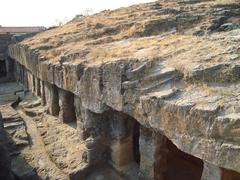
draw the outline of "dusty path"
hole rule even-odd
[[[80,139],[80,135],[75,126],[74,126],[60,122],[58,118],[49,115],[45,113],[45,107],[41,105],[41,99],[35,96],[30,93],[26,93],[22,87],[15,83],[10,83],[6,84],[1,84],[0,89],[0,110],[5,119],[5,129],[15,144],[22,147],[13,153],[18,154],[12,164],[15,164],[15,169],[19,175],[24,170],[21,168],[25,168],[24,173],[27,172],[29,179],[58,180],[69,180],[69,175],[73,175],[86,166],[86,162],[82,158],[83,154],[86,150],[85,142]],[[86,178],[86,180],[94,180],[98,179],[101,180],[112,179],[121,180],[122,178],[111,168],[107,166],[104,166],[99,169],[94,169]],[[10,104],[17,101],[20,96],[22,100],[14,109]],[[36,171],[39,177],[33,176],[31,173]],[[20,161],[17,157],[21,157]],[[26,172],[26,167],[28,168]]]
[[[3,116],[4,124],[4,128],[8,135],[10,141],[8,147],[10,153],[12,158],[12,170],[20,177],[26,177],[34,178],[32,171],[35,169],[41,179],[65,180],[69,179],[67,175],[56,166],[51,160],[45,147],[42,139],[40,135],[35,122],[32,118],[28,116],[18,107],[15,109],[12,108],[11,104],[17,101],[19,97],[24,98],[25,96],[24,88],[20,85],[11,81],[10,83],[0,83],[0,110]]]
[[[32,161],[33,166],[38,168],[38,172],[41,173],[46,174],[54,179],[68,179],[70,176],[75,178],[78,177],[77,172],[81,171],[86,165],[86,162],[82,158],[83,154],[86,150],[85,142],[81,140],[78,130],[70,125],[62,122],[56,117],[46,114],[46,107],[41,105],[41,99],[38,98],[30,93],[27,93],[22,102],[19,103],[17,110],[26,123],[28,133],[31,138],[32,146],[30,150],[25,152],[27,157],[31,157],[32,152],[34,152],[34,157]]]
[[[68,179],[68,176],[61,171],[50,159],[46,150],[40,134],[39,133],[37,129],[36,123],[33,120],[33,119],[23,113],[20,109],[21,108],[17,108],[16,110],[24,120],[26,124],[27,130],[28,133],[31,138],[30,148],[23,151],[24,155],[31,160],[30,162],[33,166],[38,168],[37,171],[42,178],[45,179],[52,179],[61,180]]]

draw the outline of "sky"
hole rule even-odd
[[[129,6],[129,5],[141,3],[155,1],[153,0],[1,0],[0,25],[5,26],[43,26],[47,27],[57,25],[61,22],[65,22],[72,19],[75,15],[80,14],[88,14],[91,12],[98,12],[107,9],[115,9],[121,7]]]

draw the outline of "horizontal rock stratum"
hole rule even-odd
[[[161,1],[137,5],[112,11],[107,10],[96,14],[84,17],[79,17],[62,26],[42,32],[17,44],[9,45],[9,56],[16,61],[16,77],[29,89],[39,90],[38,94],[46,102],[50,114],[59,116],[64,122],[71,121],[71,117],[76,116],[78,129],[86,140],[90,141],[91,150],[89,164],[97,164],[102,157],[92,157],[91,153],[104,154],[103,147],[108,146],[111,151],[110,164],[120,172],[125,172],[126,155],[129,150],[129,132],[131,135],[133,125],[126,120],[132,119],[140,124],[140,171],[145,178],[160,179],[161,170],[156,171],[158,144],[163,144],[162,135],[172,142],[177,148],[186,153],[204,161],[204,172],[210,169],[215,172],[212,166],[235,171],[240,173],[240,67],[240,2],[232,0],[183,0],[177,0]],[[112,135],[109,146],[108,134]],[[75,113],[71,110],[75,108]],[[113,122],[109,122],[112,117]],[[150,130],[150,134],[145,132]]]

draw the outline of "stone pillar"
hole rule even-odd
[[[25,88],[25,71],[24,73],[25,69],[23,65],[21,65],[21,82]]]
[[[21,83],[21,68],[19,63],[17,61],[17,73],[16,74],[18,82]]]
[[[19,74],[20,72],[19,77],[20,83],[23,84],[23,69],[21,64],[19,64]]]
[[[6,69],[5,67],[6,71],[6,76],[9,77],[10,73],[10,59],[6,58],[5,61],[5,65]]]
[[[67,123],[72,122],[76,122],[76,116],[74,104],[74,94],[68,91],[62,90],[64,89],[59,89],[59,102],[60,108],[59,117],[62,122]]]
[[[15,59],[14,64],[14,77],[16,82],[19,82],[19,68],[18,63]]]
[[[140,175],[139,175],[141,180],[153,180],[154,178],[154,159],[155,149],[154,145],[153,134],[150,130],[146,128],[141,126],[140,129],[140,137],[139,141],[140,151]]]
[[[86,160],[87,161],[89,166],[95,166],[99,163],[101,165],[105,163],[106,159],[106,151],[108,150],[107,141],[104,130],[105,132],[107,129],[107,121],[104,121],[104,115],[95,113],[83,107],[82,106],[81,113],[82,111],[83,125],[83,139],[85,140],[87,149]]]
[[[124,174],[125,174],[125,172],[129,166],[137,166],[135,159],[133,149],[134,151],[134,144],[133,140],[134,126],[135,120],[131,119],[130,118],[130,117],[122,113],[116,111],[112,111],[108,116],[110,115],[109,119],[110,121],[111,144],[110,146],[111,150],[111,162],[114,168],[118,171]]]
[[[40,88],[41,92],[39,93],[41,93],[42,105],[46,105],[46,100],[45,87],[45,82],[44,81],[40,81],[40,85],[41,89]]]
[[[25,68],[22,64],[21,66],[21,81],[25,88]]]
[[[32,91],[32,85],[33,87],[32,82],[32,75],[30,71],[27,71],[27,76],[28,86],[28,90],[31,91]]]
[[[30,87],[30,91],[33,92],[34,87],[33,80],[33,76],[31,72],[29,74],[29,81]]]
[[[48,111],[51,115],[56,116],[60,115],[59,114],[60,107],[59,106],[59,97],[57,87],[54,85],[49,83],[45,83],[45,85],[46,89],[45,89],[47,93],[46,92],[47,96],[45,97],[47,97],[46,101],[48,109]]]
[[[21,64],[19,64],[20,74],[20,83],[23,84],[23,69]]]
[[[18,63],[17,62],[18,66],[18,70],[17,74],[18,78],[18,82],[21,83],[21,65]]]
[[[83,119],[82,105],[80,97],[79,97],[75,95],[74,98],[74,102],[76,117],[77,128],[82,139],[83,139],[84,135],[84,132]]]
[[[36,88],[36,84],[35,77],[32,73],[32,82],[33,86],[32,89],[32,93],[35,94]]]
[[[50,90],[49,86],[50,86],[48,82],[44,82],[44,87],[45,93],[46,103],[47,107],[50,101],[50,93],[49,88]]]
[[[36,78],[36,92],[35,92],[37,96],[41,97],[41,83],[39,78]]]
[[[221,174],[221,169],[218,167],[211,164],[207,162],[204,162],[204,166],[202,175],[201,180],[221,180],[222,172]]]
[[[21,83],[21,66],[18,62],[17,64],[18,68],[17,76],[18,78],[18,82]]]
[[[27,70],[23,65],[23,67],[24,81],[24,85],[27,90],[29,89],[28,79]]]
[[[10,81],[11,80],[13,79],[14,67],[14,60],[8,57],[7,59],[6,57],[6,65],[7,77]]]
[[[21,65],[22,64],[18,63],[18,69],[19,67],[18,76],[19,83],[22,83],[22,70]]]
[[[167,169],[167,158],[169,150],[168,147],[167,142],[168,142],[167,138],[159,133],[152,132],[151,130],[141,126],[140,131],[140,158],[141,156],[140,165],[140,173],[139,175],[141,180],[164,180],[164,174],[166,173]]]

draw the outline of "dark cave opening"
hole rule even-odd
[[[139,167],[140,165],[140,148],[139,144],[140,130],[140,125],[135,119],[134,121],[133,136],[133,146],[134,158],[136,162],[138,165]]]
[[[7,73],[6,64],[5,60],[0,60],[0,78],[6,77]]]
[[[59,95],[57,86],[49,83],[46,83],[46,88],[48,92],[48,110],[50,114],[54,116],[58,116],[60,111],[59,99]],[[32,81],[35,82],[35,81],[36,80]]]
[[[200,159],[184,152],[178,149],[170,140],[165,137],[166,138],[165,149],[161,147],[159,147],[163,149],[158,149],[156,153],[156,160],[159,160],[158,156],[164,155],[160,152],[166,151],[166,159],[163,164],[162,162],[164,161],[155,162],[155,173],[157,177],[164,177],[164,179],[169,180],[183,179],[186,180],[200,180],[202,175],[203,169],[203,161]],[[159,170],[163,167],[165,165],[164,170],[165,169],[160,176],[157,175]]]
[[[237,172],[232,170],[222,168],[222,170],[221,168],[222,172],[221,177],[222,175],[221,179],[224,180],[239,180],[240,178],[240,173]]]
[[[76,116],[76,112],[74,102],[74,94],[72,92],[61,89],[59,89],[59,103],[60,109],[59,116],[61,120],[65,123],[67,123],[74,124],[76,127],[77,120]]]

